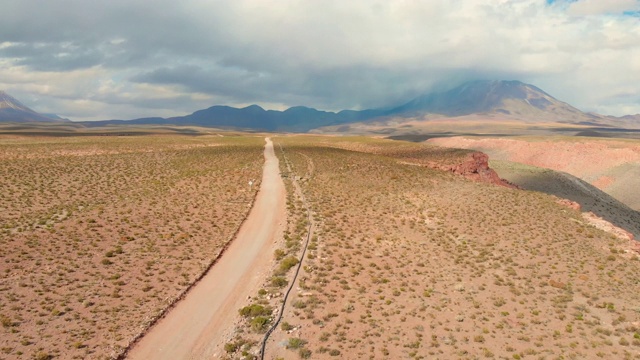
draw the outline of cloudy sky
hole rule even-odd
[[[255,103],[274,110],[299,104],[329,110],[381,107],[403,103],[423,93],[451,88],[469,79],[514,79],[534,84],[552,95],[583,110],[615,115],[640,113],[640,0],[250,0],[162,0],[158,1],[138,0],[2,0],[0,15],[0,87],[37,111],[83,120],[182,115],[217,104],[241,106]]]

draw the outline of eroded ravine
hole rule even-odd
[[[191,291],[132,348],[127,357],[129,359],[193,359],[212,358],[224,341],[225,331],[232,327],[244,300],[256,291],[268,270],[276,236],[286,222],[286,194],[284,184],[279,172],[279,161],[275,154],[271,140],[267,138],[264,152],[265,162],[261,186],[252,209],[239,231],[237,236],[220,259]]]

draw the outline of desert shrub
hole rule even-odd
[[[36,353],[34,358],[36,359],[34,360],[48,360],[52,359],[52,356],[49,354],[43,351],[39,351],[41,352]]]
[[[3,327],[7,328],[13,326],[13,324],[12,320],[8,317],[2,314],[0,314],[0,323],[1,323]]]
[[[274,258],[278,261],[279,261],[285,257],[286,253],[284,250],[280,249],[276,249],[274,252]]]
[[[258,304],[252,304],[244,307],[239,310],[240,315],[244,317],[254,317],[264,315],[270,315],[272,311],[272,309]]]
[[[224,348],[225,352],[229,354],[235,353],[238,350],[244,345],[247,343],[247,340],[243,338],[238,337],[233,341],[231,341],[227,343],[225,343]]]
[[[301,309],[306,308],[307,304],[303,301],[299,300],[297,300],[293,302],[292,306],[297,309]]]
[[[286,347],[289,349],[297,349],[301,348],[308,343],[307,342],[307,341],[300,338],[289,338],[289,340],[287,342]]]
[[[302,349],[299,349],[298,353],[301,359],[307,359],[311,357],[312,351],[308,349],[304,348],[300,348]]]
[[[289,270],[298,263],[298,259],[297,258],[292,256],[288,256],[281,261],[280,266],[280,270],[281,270],[285,272]]]
[[[253,319],[252,319],[250,324],[252,329],[253,330],[257,332],[264,330],[270,321],[271,320],[267,317],[263,316],[259,316]]]
[[[288,281],[283,277],[279,276],[275,276],[271,278],[271,285],[277,287],[283,287],[287,285],[288,283]]]
[[[230,354],[236,352],[238,348],[238,344],[234,342],[229,342],[224,345],[224,350],[228,353]]]

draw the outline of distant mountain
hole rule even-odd
[[[53,122],[70,121],[67,119],[63,119],[56,115],[50,114],[46,115],[38,113],[22,104],[22,103],[5,92],[0,90],[0,122]]]
[[[35,112],[30,109],[14,98],[5,92],[0,90],[0,109],[12,109],[16,111]]]
[[[138,124],[187,125],[196,126],[255,130],[262,131],[274,131],[305,132],[322,126],[337,125],[364,120],[383,115],[383,111],[377,110],[354,111],[346,110],[338,113],[319,110],[302,106],[292,107],[284,111],[266,110],[256,104],[243,108],[237,108],[220,105],[197,111],[189,115],[169,118],[145,118],[130,120],[113,120],[82,122],[83,125],[91,127],[120,124]]]
[[[392,114],[405,116],[410,115],[436,114],[454,117],[475,114],[484,114],[491,113],[502,114],[517,118],[535,118],[548,119],[550,115],[566,122],[577,122],[595,120],[601,117],[585,113],[566,103],[560,101],[535,86],[516,81],[472,81],[448,91],[421,96],[401,106],[391,110]]]
[[[635,114],[637,115],[627,115],[619,117],[607,116],[606,118],[610,121],[608,122],[614,125],[614,126],[623,127],[640,127],[640,114]]]
[[[240,108],[218,105],[183,116],[168,118],[153,117],[130,120],[113,120],[82,122],[84,126],[93,127],[120,124],[132,124],[183,125],[265,131],[303,132],[324,127],[378,120],[392,120],[400,118],[458,117],[475,114],[496,118],[518,120],[530,122],[550,122],[589,125],[604,127],[623,127],[640,128],[640,116],[613,117],[583,112],[568,104],[558,100],[537,87],[518,81],[471,81],[447,91],[422,95],[402,105],[386,109],[352,110],[344,110],[336,113],[300,106],[292,107],[284,111],[266,110],[257,105]],[[12,109],[18,108],[24,113],[33,117],[35,113],[9,96]]]

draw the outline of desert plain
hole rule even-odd
[[[518,175],[532,169],[512,165],[523,159],[504,158],[502,164],[474,150],[441,147],[429,142],[410,142],[368,137],[292,135],[270,134],[285,190],[286,215],[255,273],[260,275],[248,296],[237,299],[227,327],[216,330],[207,350],[212,358],[244,359],[347,358],[351,359],[450,358],[549,359],[640,359],[640,256],[632,227],[637,211],[627,207],[606,219],[607,206],[590,218],[578,200],[518,184]],[[207,131],[191,133],[113,134],[109,136],[43,136],[39,134],[4,134],[0,140],[2,248],[0,267],[1,359],[125,359],[200,284],[200,280],[225,254],[245,220],[261,187],[266,134]],[[602,179],[606,171],[592,180],[606,192]],[[624,140],[632,150],[638,142]]]
[[[231,360],[362,359],[640,360],[640,60],[640,0],[274,1],[265,0],[167,1],[6,0],[0,6],[0,360]]]

